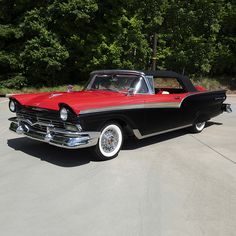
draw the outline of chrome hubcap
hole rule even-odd
[[[202,123],[197,123],[196,126],[197,129],[200,130],[204,128],[205,124],[205,122],[200,122]]]
[[[115,130],[111,129],[109,129],[106,131],[105,132],[101,138],[101,146],[104,151],[104,152],[109,153],[114,151],[118,144],[119,138],[118,134]]]
[[[198,123],[195,125],[199,128],[202,128],[200,127],[204,124],[202,123]]]

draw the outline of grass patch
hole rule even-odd
[[[225,89],[229,92],[227,93],[236,93],[236,78],[228,77],[208,78],[210,77],[202,77],[198,78],[193,78],[191,79],[194,85],[200,85],[204,87],[208,90],[214,90]]]
[[[192,79],[193,84],[196,85],[200,85],[204,87],[209,90],[223,89],[227,88],[225,86],[221,84],[218,80],[211,78],[202,78],[200,79]]]
[[[0,94],[8,94],[25,93],[31,93],[48,92],[55,92],[55,91],[59,92],[63,92],[67,91],[67,85],[60,85],[62,86],[46,87],[42,87],[38,88],[32,87],[25,87],[19,90],[17,89],[1,88],[0,86]],[[73,91],[81,91],[79,90],[83,89],[83,85],[73,85]]]

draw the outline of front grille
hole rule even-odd
[[[56,128],[65,128],[65,123],[61,121],[58,119],[47,116],[43,117],[44,115],[33,111],[27,112],[28,111],[17,112],[17,117],[22,120],[25,120],[30,124],[36,129],[47,132],[45,131],[47,130],[47,126],[52,126]],[[40,124],[37,124],[38,123]]]

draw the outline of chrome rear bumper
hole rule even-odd
[[[231,113],[232,112],[231,105],[232,104],[228,104],[224,103],[223,105],[222,103],[222,111],[224,112]]]
[[[9,129],[14,132],[18,134],[24,135],[32,139],[48,143],[52,145],[58,146],[63,148],[72,149],[82,148],[89,147],[96,145],[98,141],[100,134],[100,132],[80,132],[70,131],[63,129],[56,128],[52,126],[47,126],[46,131],[46,132],[36,129],[31,125],[28,123],[21,120],[16,117],[14,117],[9,119],[11,122]]]

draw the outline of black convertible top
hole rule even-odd
[[[126,70],[116,69],[112,69],[110,70],[100,70],[91,72],[90,76],[91,75],[92,76],[95,74],[127,74],[125,75],[130,74],[144,76],[150,76],[164,78],[176,78],[181,85],[182,85],[186,92],[193,92],[197,91],[196,89],[189,78],[188,77],[172,71],[166,71],[162,70],[156,71],[146,71]]]
[[[193,92],[197,91],[196,89],[189,78],[188,77],[172,71],[146,71],[143,73],[147,76],[159,77],[164,78],[177,78],[178,82],[183,86],[185,90],[189,92]]]

